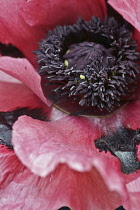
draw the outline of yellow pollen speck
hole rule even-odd
[[[85,80],[85,76],[84,75],[80,75],[80,79]]]
[[[112,71],[112,76],[115,76],[116,75],[116,71],[114,71],[113,73]]]
[[[69,64],[67,60],[64,60],[64,63],[67,68]]]

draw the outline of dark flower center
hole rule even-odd
[[[49,32],[47,38],[43,40],[39,45],[40,49],[36,52],[40,68],[39,69],[39,73],[42,78],[42,88],[45,96],[53,102],[55,106],[70,114],[96,116],[106,115],[114,111],[126,103],[129,99],[133,97],[136,87],[139,73],[138,56],[136,41],[132,40],[132,33],[127,29],[125,25],[121,25],[113,18],[108,18],[104,21],[102,21],[98,18],[93,17],[91,21],[84,21],[80,18],[76,24],[68,26],[57,26],[53,32]]]

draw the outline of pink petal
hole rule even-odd
[[[137,130],[135,129],[140,128],[140,101],[138,100],[130,103],[125,107],[123,112],[122,113],[124,117],[123,118],[123,124],[131,128],[132,129]]]
[[[136,210],[139,209],[140,203],[139,199],[140,195],[140,177],[137,178],[133,181],[128,183],[126,186],[127,186],[127,190],[129,191],[130,196],[130,200],[131,208],[135,210],[136,208]]]
[[[13,77],[9,75],[8,75],[2,71],[0,71],[0,81],[8,82],[21,83],[20,81]]]
[[[31,62],[35,63],[35,57],[31,52],[38,48],[37,43],[41,38],[43,38],[48,29],[53,27],[58,24],[63,25],[61,24],[66,24],[73,23],[77,18],[80,15],[87,19],[94,15],[104,17],[106,13],[105,3],[104,0],[93,0],[95,1],[90,0],[84,1],[78,0],[71,0],[67,1],[61,0],[55,0],[51,1],[47,0],[46,1],[40,0],[21,0],[20,2],[17,0],[9,1],[11,0],[6,0],[1,2],[0,7],[0,41],[6,44],[10,43],[20,49]]]
[[[81,209],[79,210],[92,209],[106,209],[111,210],[116,208],[121,205],[122,200],[120,195],[114,191],[113,192],[108,189],[99,173],[93,168],[90,172],[82,173],[75,172],[64,165],[59,166],[56,170],[45,178],[41,178],[33,174],[26,168],[21,164],[13,152],[5,151],[5,153],[0,149],[0,175],[0,200],[1,198],[0,207],[2,209],[9,210],[14,209],[18,210],[23,209],[29,209],[44,210],[48,209],[53,210],[58,209],[63,206],[68,206],[74,210]]]
[[[90,124],[88,121],[83,121],[83,125],[81,119],[79,120],[76,118],[66,117],[60,120],[53,122],[47,122],[43,123],[39,121],[35,120],[32,121],[32,119],[27,117],[23,118],[21,117],[19,121],[14,125],[13,140],[14,147],[17,154],[24,164],[28,166],[33,172],[39,174],[37,175],[45,176],[49,173],[54,170],[56,166],[60,163],[68,163],[70,167],[76,170],[81,171],[85,171],[89,170],[92,166],[92,156],[96,157],[97,154],[94,148],[93,140],[97,138],[99,135],[97,128],[93,128],[93,134],[88,131]],[[82,132],[84,128],[84,133]]]
[[[1,97],[0,98],[0,111],[9,111],[14,110],[17,108],[25,107],[32,108],[37,108],[37,107],[41,108],[41,107],[46,110],[48,109],[46,105],[44,105],[44,104],[32,91],[28,89],[25,85],[16,83],[0,82],[0,93]]]
[[[108,0],[108,3],[118,12],[130,23],[139,31],[140,31],[140,1],[138,0],[130,0],[132,1],[124,0]]]
[[[129,197],[129,193],[131,195],[135,193],[139,194],[139,185],[136,184],[133,188],[133,182],[128,185],[127,188],[129,191],[127,192],[123,186],[123,182],[121,178],[118,179],[117,175],[108,170],[109,164],[106,170],[106,177],[102,178],[101,174],[97,171],[95,167],[88,172],[80,173],[72,170],[65,165],[60,165],[56,168],[54,172],[50,173],[47,177],[41,178],[33,174],[26,168],[20,162],[17,158],[13,151],[9,151],[8,149],[4,148],[0,148],[0,175],[0,200],[1,198],[0,207],[2,209],[8,210],[15,209],[20,210],[24,205],[24,209],[37,209],[35,210],[44,209],[57,209],[63,206],[68,206],[74,210],[81,209],[81,210],[90,209],[105,209],[110,210],[115,209],[121,205],[125,205],[127,208],[127,210],[134,210],[130,206],[134,207],[135,203],[139,204],[139,197]],[[115,188],[108,188],[106,184],[108,179],[107,177],[108,175],[117,186],[115,190]]]
[[[77,171],[82,172],[88,171],[95,167],[104,179],[106,184],[110,190],[116,191],[124,196],[124,200],[126,200],[125,190],[124,183],[120,169],[120,165],[118,159],[112,156],[108,156],[103,154],[99,154],[96,150],[93,142],[99,134],[97,129],[95,125],[91,125],[87,119],[67,117],[57,121],[53,122],[44,123],[40,121],[36,120],[32,120],[31,118],[24,116],[26,117],[20,117],[18,121],[14,124],[13,131],[13,139],[14,149],[17,155],[24,165],[31,169],[32,172],[40,176],[44,177],[53,171],[60,163],[62,164],[66,163],[71,168]]]
[[[44,2],[43,0],[36,0],[32,1],[32,0],[27,3],[25,3],[23,7],[24,7],[22,14],[22,16],[30,26],[43,25],[44,25],[48,28],[53,27],[60,24],[70,24],[77,20],[77,16],[81,16],[85,19],[90,19],[91,17],[92,16],[96,16],[104,18],[106,14],[106,8],[105,1],[103,0],[87,0],[86,2],[83,0],[71,0],[67,1],[63,0],[56,0],[50,1],[48,0]]]
[[[35,62],[35,59],[32,53],[33,49],[37,48],[37,40],[39,40],[42,36],[44,32],[41,27],[42,26],[36,28],[34,27],[30,27],[22,17],[21,12],[22,14],[23,6],[25,1],[23,0],[19,1],[17,0],[13,0],[12,2],[9,0],[5,0],[7,1],[2,1],[0,5],[0,14],[1,12],[0,21],[0,41],[6,44],[10,43],[12,44],[22,51],[25,56],[29,58],[32,62]]]
[[[122,196],[122,200],[120,205],[125,205],[126,209],[131,210],[131,204],[128,190],[125,185],[127,180],[129,180],[125,178],[130,175],[123,175],[120,171],[120,166],[118,161],[115,157],[107,155],[108,154],[98,153],[94,147],[93,142],[97,137],[99,133],[96,126],[90,123],[89,120],[82,118],[78,118],[66,117],[60,120],[53,122],[42,122],[32,119],[28,117],[20,117],[18,121],[14,124],[13,131],[13,142],[15,151],[17,155],[24,165],[30,168],[32,172],[43,177],[46,177],[60,165],[66,163],[70,168],[83,173],[77,173],[80,174],[88,174],[88,178],[90,171],[94,168],[97,175],[98,173],[96,184],[97,186],[99,184],[100,176],[101,175],[109,190],[118,192]],[[129,182],[139,176],[139,173],[133,173],[132,177],[130,176]],[[90,187],[86,184],[88,191],[90,191]],[[94,182],[95,178],[94,178],[92,186],[94,186]],[[105,201],[103,201],[103,202],[105,206]],[[111,209],[110,207],[105,209]],[[78,176],[78,180],[80,179]],[[89,201],[85,204],[89,203]]]
[[[25,59],[16,58],[6,57],[1,57],[0,60],[0,70],[1,70],[10,75],[20,80],[21,81],[31,89],[41,100],[45,102],[45,103],[50,105],[49,101],[47,101],[43,94],[40,83],[40,77],[31,64]]]

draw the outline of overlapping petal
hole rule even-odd
[[[13,83],[4,82],[0,82],[0,96],[1,94],[0,101],[0,111],[1,111],[5,112],[14,110],[18,108],[24,107],[33,108],[41,107],[47,109],[47,105],[46,107],[43,102],[39,99],[38,99],[36,95],[23,84]]]
[[[130,0],[132,1],[128,0],[108,0],[108,3],[119,13],[129,22],[139,31],[140,31],[140,1],[138,0]]]
[[[56,121],[50,122],[42,122],[33,120],[27,117],[22,118],[14,125],[13,129],[13,142],[15,151],[23,163],[29,167],[33,172],[41,176],[45,176],[49,173],[54,170],[58,163],[66,163],[72,168],[76,170],[81,172],[86,171],[91,169],[93,160],[93,156],[95,162],[97,161],[96,157],[97,155],[96,150],[92,142],[99,137],[99,132],[97,127],[86,119],[78,118],[74,118],[69,116],[62,119]]]
[[[117,12],[121,14],[124,18],[125,19],[134,26],[135,29],[134,30],[133,36],[135,40],[137,40],[139,48],[140,51],[140,14],[139,16],[140,12],[140,1],[138,0],[130,0],[132,1],[124,0],[108,0],[108,2]]]
[[[131,209],[139,209],[139,201],[140,191],[139,193],[140,185],[140,177],[137,178],[131,182],[126,185],[130,195],[130,203]]]
[[[74,210],[81,209],[81,210],[90,209],[105,209],[112,210],[120,205],[122,200],[120,196],[117,192],[113,191],[109,191],[104,182],[104,181],[96,169],[93,168],[90,172],[79,173],[70,169],[65,165],[58,166],[55,171],[44,178],[41,178],[31,173],[26,167],[22,165],[13,152],[4,152],[0,149],[0,162],[1,166],[0,171],[1,175],[0,180],[0,189],[1,187],[0,200],[1,198],[0,207],[2,209],[14,209],[18,210],[23,209],[40,209],[44,210],[49,209],[54,210],[58,209],[63,206],[68,206]],[[103,196],[99,196],[102,190]]]
[[[93,143],[89,138],[92,135],[86,136],[79,132],[83,130],[83,125],[87,130],[91,123],[86,119],[80,120],[78,117],[72,120],[66,117],[64,121],[46,122],[42,125],[41,121],[26,117],[20,118],[25,120],[22,129],[17,126],[21,125],[19,120],[15,125],[19,128],[13,130],[13,142],[17,140],[19,141],[15,143],[15,152],[20,143],[20,138],[17,136],[23,132],[27,134],[27,141],[23,142],[24,135],[21,139],[23,148],[19,148],[19,153],[24,151],[27,159],[34,155],[34,160],[36,160],[35,171],[39,165],[38,159],[42,167],[42,171],[35,172],[36,175],[32,174],[25,166],[24,161],[21,156],[22,164],[18,159],[14,152],[9,150],[5,147],[0,147],[0,160],[1,164],[0,173],[0,186],[1,190],[0,197],[1,199],[0,208],[5,209],[30,209],[35,208],[40,209],[57,209],[64,205],[69,206],[75,210],[80,207],[80,209],[92,208],[103,208],[104,205],[106,209],[116,208],[121,205],[122,199],[121,195],[125,192],[125,189],[118,174],[110,169],[111,176],[108,180],[107,172],[108,162],[106,158],[104,165],[100,158],[95,158],[89,165],[88,161],[92,158],[95,151],[91,151],[90,146],[94,148]],[[3,92],[0,110],[3,111],[7,111],[16,107],[26,106],[31,107],[37,107],[43,104],[25,85],[16,83],[1,82],[1,96]],[[50,168],[45,163],[48,159],[49,154],[55,152]],[[104,194],[104,202],[99,202],[101,198],[100,195],[101,189]],[[79,128],[75,134],[74,130],[75,126],[79,122]],[[82,170],[78,168],[81,164],[84,173],[75,172]],[[9,99],[14,102],[12,108],[8,102]],[[98,134],[98,131],[92,134],[95,139]],[[65,166],[64,163],[68,164],[73,170]],[[117,158],[116,161],[118,165],[116,170],[120,167]],[[42,157],[40,158],[38,153],[35,152],[41,152]],[[26,144],[31,142],[33,148],[29,145]],[[98,165],[103,166],[99,171]],[[47,152],[49,153],[43,158],[43,155]],[[44,176],[44,178],[40,178],[39,176]],[[46,131],[42,132],[45,127]],[[7,104],[6,108],[3,104]],[[87,164],[85,164],[85,160],[87,160]],[[96,188],[92,186],[96,184]],[[68,138],[71,134],[71,139]],[[111,177],[112,177],[112,182],[110,182]],[[116,181],[114,183],[114,176]],[[66,189],[67,193],[63,190]],[[46,146],[48,146],[48,152]],[[83,199],[87,196],[87,199]],[[16,138],[14,135],[15,131]],[[30,149],[30,154],[28,153]],[[81,186],[79,190],[79,185]]]
[[[130,200],[131,193],[127,187],[127,182],[129,183],[139,177],[139,173],[133,173],[133,175],[123,175],[120,171],[120,165],[118,159],[108,154],[101,154],[97,152],[93,144],[94,139],[96,139],[99,134],[99,129],[85,118],[78,118],[66,117],[62,119],[52,122],[40,122],[25,116],[26,117],[20,117],[18,121],[14,124],[13,131],[13,141],[14,149],[17,155],[23,164],[27,166],[33,173],[38,175],[42,177],[46,177],[62,164],[66,164],[73,170],[80,172],[78,176],[80,176],[81,172],[87,174],[87,179],[89,179],[89,175],[94,169],[99,176],[97,176],[97,182],[96,184],[100,182],[100,177],[101,175],[107,187],[110,191],[118,193],[122,199],[121,203],[129,210],[133,210],[133,201]],[[82,189],[79,184],[80,191]],[[107,202],[103,201],[104,205]],[[101,189],[100,193],[103,193]],[[110,209],[107,207],[104,209]],[[93,206],[95,205],[96,201]]]
[[[34,68],[28,60],[23,58],[13,58],[6,56],[8,57],[1,57],[0,60],[0,70],[1,70],[10,75],[20,80],[21,81],[31,89],[41,100],[45,102],[45,103],[50,105],[49,101],[45,98],[42,92],[40,82],[40,77],[37,73]]]
[[[22,82],[13,77],[9,75],[8,75],[2,71],[0,69],[0,81],[8,82],[12,83],[11,82],[16,83],[20,83]]]
[[[67,116],[58,120],[54,117],[55,121],[49,122],[42,122],[26,116],[20,117],[18,121],[14,124],[12,141],[15,149],[15,153],[4,148],[0,148],[0,157],[1,166],[0,170],[2,175],[0,184],[2,201],[0,204],[2,209],[50,209],[57,209],[62,206],[66,205],[75,210],[79,209],[83,210],[88,209],[101,209],[112,210],[123,204],[127,210],[139,209],[139,171],[130,175],[123,175],[120,170],[120,164],[118,159],[110,154],[98,153],[94,146],[94,140],[100,137],[102,133],[106,133],[111,128],[126,125],[134,129],[139,128],[140,122],[140,117],[139,101],[133,101],[111,116],[104,119],[89,119],[78,117]],[[0,40],[4,43],[12,43],[22,51],[30,61],[29,63],[26,59],[16,59],[8,57],[0,57],[0,70],[1,70],[20,80],[30,88],[34,93],[22,84],[17,84],[12,78],[13,84],[5,82],[0,82],[0,91],[1,95],[0,102],[0,111],[8,111],[20,106],[37,107],[44,107],[44,103],[50,105],[49,101],[44,98],[40,84],[40,78],[33,67],[30,63],[35,61],[32,51],[37,48],[37,42],[42,38],[49,28],[53,28],[57,24],[69,24],[76,20],[79,14],[85,19],[89,19],[92,15],[96,16],[104,17],[106,13],[105,0],[93,0],[84,1],[74,0],[68,1],[60,0],[56,1],[28,0],[17,1],[3,0],[0,4],[0,33],[1,31]],[[140,29],[138,12],[139,13],[138,1],[130,1],[109,0],[109,3],[139,30]],[[44,102],[42,102],[33,94],[35,93]],[[134,35],[138,37],[136,30]],[[47,106],[45,110],[51,110]],[[29,169],[34,173],[32,174]]]
[[[89,18],[93,15],[97,16],[104,17],[106,13],[106,9],[104,0],[93,0],[95,1],[90,0],[84,1],[78,0],[63,1],[65,0],[52,0],[54,1],[46,0],[47,1],[39,0],[20,0],[22,1],[14,0],[13,1],[7,0],[2,0],[0,3],[0,41],[6,44],[11,43],[23,52],[23,53],[31,62],[35,63],[35,59],[31,52],[37,48],[37,42],[42,38],[44,38],[44,34],[48,32],[46,31],[58,24],[69,24],[74,22],[78,17],[80,15],[85,18]]]

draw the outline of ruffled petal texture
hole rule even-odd
[[[87,141],[87,149],[89,152],[84,149],[85,142],[88,138],[80,140],[83,135],[79,133],[82,129],[80,121],[79,122],[80,127],[76,135],[78,140],[74,142],[73,135],[70,140],[71,145],[64,145],[69,143],[69,137],[68,137],[74,128],[78,121],[72,121],[68,118],[60,123],[60,127],[56,124],[60,122],[52,122],[53,125],[48,125],[46,132],[42,132],[40,129],[46,129],[46,124],[43,128],[41,121],[26,117],[24,119],[31,119],[32,126],[27,120],[24,125],[29,126],[29,130],[28,132],[23,126],[24,132],[26,133],[31,144],[32,138],[38,140],[35,144],[32,142],[35,147],[34,149],[39,149],[43,155],[46,150],[43,140],[46,134],[48,133],[48,147],[51,153],[58,151],[54,156],[54,168],[46,173],[47,177],[41,178],[33,174],[19,161],[14,152],[9,150],[5,147],[0,147],[0,160],[1,164],[0,173],[1,174],[0,181],[0,208],[10,210],[11,208],[19,210],[21,209],[53,209],[57,209],[65,205],[70,207],[75,210],[79,208],[83,210],[87,208],[106,209],[111,210],[121,205],[122,199],[120,194],[124,191],[124,187],[117,174],[111,172],[112,170],[110,167],[110,171],[113,183],[109,184],[110,180],[107,180],[108,186],[106,186],[105,182],[99,173],[96,168],[92,168],[92,163],[90,167],[88,162],[86,166],[84,158],[80,157],[80,152],[83,152],[83,157],[88,161],[92,155],[89,147],[91,142]],[[16,83],[1,82],[1,94],[2,98],[0,110],[5,111],[21,106],[41,106],[40,101],[25,85]],[[81,162],[83,162],[83,169],[88,172],[80,173],[73,170],[64,165],[65,162],[72,168],[81,171],[79,168]],[[106,161],[101,170],[104,177],[108,178],[106,171],[107,163]],[[95,165],[102,165],[101,161],[95,158]],[[104,194],[104,200],[101,201],[100,192]],[[84,125],[88,130],[88,122],[86,119]],[[33,153],[32,148],[29,146],[30,154],[32,157]],[[67,124],[71,128],[70,130],[63,126]],[[22,127],[18,128],[19,133],[23,132]],[[37,136],[35,131],[39,129],[40,131]],[[47,161],[43,158],[42,156],[39,161]],[[73,160],[69,157],[75,154]],[[43,164],[43,170],[46,170],[45,164]],[[28,149],[25,141],[24,148]],[[79,158],[79,159],[74,166],[74,162]],[[34,132],[30,132],[31,126]],[[116,182],[114,182],[114,177],[115,175]],[[7,103],[7,97],[10,103]],[[64,136],[65,130],[66,132],[66,137]],[[66,139],[66,143],[62,141]],[[49,144],[51,140],[53,144]],[[57,158],[59,162],[55,162]],[[38,161],[35,154],[35,159]],[[39,170],[39,175],[42,175]],[[61,162],[63,165],[59,166]],[[56,132],[53,132],[56,128]],[[54,142],[58,139],[58,142]],[[83,199],[86,197],[87,195],[87,199]],[[35,137],[33,134],[35,132]],[[36,166],[38,167],[38,162]]]
[[[78,180],[76,181],[79,187],[77,188],[81,189],[81,186],[78,181],[82,175],[82,174],[87,174],[87,178],[85,175],[85,179],[89,180],[92,173],[98,175],[90,182],[93,187],[95,183],[97,187],[100,181],[101,176],[109,191],[116,192],[120,196],[121,200],[120,205],[123,205],[124,205],[127,210],[133,210],[133,204],[134,200],[130,199],[131,193],[127,187],[127,182],[129,183],[139,177],[139,172],[133,173],[131,177],[131,175],[125,175],[120,172],[120,164],[118,159],[108,154],[98,153],[94,146],[93,142],[99,135],[99,131],[96,126],[89,122],[89,120],[82,118],[78,118],[66,117],[62,119],[52,122],[39,122],[38,120],[34,120],[29,117],[23,116],[14,124],[13,129],[13,143],[15,152],[23,164],[27,166],[33,173],[43,177],[49,176],[55,169],[61,165],[66,163],[70,167],[72,171],[77,171],[78,175]],[[94,200],[94,204],[90,205],[89,209],[94,205],[97,207],[94,209],[103,209],[103,207],[102,208],[98,206]],[[103,196],[102,187],[100,191],[99,189],[99,194]],[[85,200],[87,206],[88,201],[87,196]],[[102,203],[106,205],[106,198]],[[116,205],[113,209],[117,208],[119,205]],[[137,192],[139,193],[138,187],[136,187]],[[111,209],[109,206],[104,209]],[[114,202],[118,203],[117,198]],[[96,189],[96,193],[98,194],[98,189]],[[111,201],[108,202],[112,205]],[[90,191],[90,187],[86,184],[89,188]]]
[[[108,152],[99,153],[94,144],[94,140],[98,139],[103,133],[107,134],[108,130],[114,128],[124,125],[134,129],[140,128],[140,103],[138,100],[130,103],[114,113],[113,115],[103,119],[91,119],[73,116],[63,116],[59,117],[51,114],[53,121],[44,122],[27,116],[22,116],[14,123],[12,133],[12,143],[15,151],[7,149],[6,146],[0,146],[0,205],[0,209],[10,210],[14,209],[18,210],[23,209],[36,210],[40,209],[44,210],[48,209],[55,210],[63,206],[69,206],[72,210],[98,209],[112,210],[122,205],[128,210],[138,210],[140,193],[139,186],[139,171],[129,175],[124,175],[121,171],[120,163],[117,157],[113,156]],[[37,42],[47,34],[48,29],[52,29],[57,25],[71,24],[77,20],[79,15],[88,20],[92,16],[96,16],[104,18],[106,14],[105,0],[72,0],[68,1],[62,0],[24,0],[18,1],[2,0],[0,4],[0,41],[7,44],[11,43],[21,50],[29,60],[21,58],[0,57],[0,70],[20,80],[23,84],[12,78],[6,76],[0,72],[0,111],[9,111],[20,107],[41,108],[50,114],[52,109],[48,107],[52,104],[44,97],[40,83],[40,78],[32,64],[36,64],[35,57],[32,51],[37,49]],[[140,5],[138,1],[109,0],[109,3],[132,24],[140,31],[140,20],[139,11]],[[138,147],[138,156],[140,156],[140,147]]]
[[[140,32],[140,1],[138,0],[108,0],[108,3],[119,13],[130,23]]]
[[[58,166],[55,171],[44,178],[41,178],[33,174],[24,166],[20,162],[12,151],[11,152],[0,149],[0,175],[0,209],[10,210],[13,209],[19,210],[23,209],[24,210],[28,209],[29,210],[33,209],[38,210],[40,209],[45,210],[47,209],[54,210],[58,209],[63,206],[68,206],[74,210],[81,209],[79,210],[91,209],[89,210],[100,209],[111,210],[117,208],[121,203],[121,198],[118,193],[109,190],[106,186],[102,178],[98,172],[94,168],[89,172],[79,173],[70,169],[65,165]],[[100,192],[102,192],[102,197]]]
[[[96,139],[99,134],[97,128],[89,123],[89,121],[85,119],[74,118],[68,117],[62,119],[54,122],[40,122],[37,120],[33,120],[29,117],[20,117],[18,121],[14,124],[13,129],[13,140],[14,149],[17,155],[24,165],[30,168],[32,172],[40,176],[44,177],[54,170],[60,163],[67,163],[69,167],[77,171],[82,172],[91,170],[93,166],[99,171],[104,178],[107,185],[111,190],[115,190],[123,194],[124,191],[123,182],[120,177],[121,176],[120,169],[120,165],[118,159],[114,157],[108,157],[97,153],[93,143],[94,139]]]
[[[94,147],[93,141],[99,137],[99,132],[96,126],[91,124],[87,119],[75,118],[69,116],[53,122],[41,122],[37,120],[35,121],[28,117],[21,117],[15,124],[13,128],[13,142],[15,151],[23,163],[31,169],[35,173],[43,177],[47,175],[54,170],[56,166],[60,163],[66,163],[72,168],[76,170],[81,172],[86,171],[91,169],[92,166],[93,156],[96,161],[97,153]],[[100,158],[103,158],[102,154]]]
[[[129,192],[130,196],[130,205],[132,210],[138,210],[140,205],[139,199],[140,195],[140,177],[137,178],[131,182],[127,184],[127,188]]]
[[[22,51],[22,52],[31,62],[35,63],[35,57],[32,53],[33,50],[37,49],[37,42],[42,38],[44,38],[44,34],[47,33],[47,30],[57,25],[65,24],[69,24],[75,22],[79,15],[87,19],[94,15],[95,16],[99,16],[103,18],[106,13],[105,1],[103,0],[97,1],[99,0],[87,0],[86,2],[82,0],[71,0],[67,1],[63,0],[52,0],[54,1],[46,0],[47,1],[41,0],[21,0],[20,2],[17,0],[2,0],[0,4],[0,41],[6,44],[10,43],[12,44]]]

